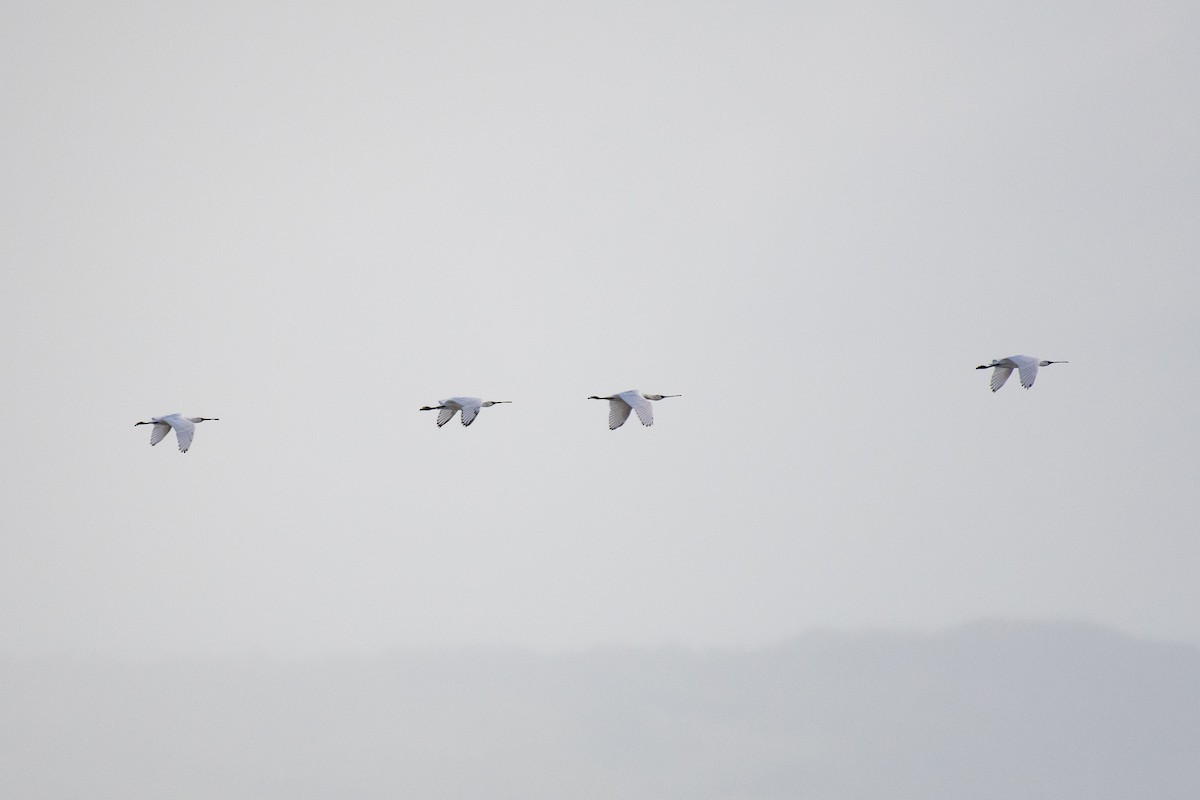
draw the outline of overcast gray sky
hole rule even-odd
[[[370,652],[402,647],[504,642],[552,650],[602,644],[761,645],[819,626],[936,628],[984,616],[1085,618],[1147,636],[1200,641],[1197,306],[1200,295],[1200,8],[1194,3],[410,3],[272,4],[50,3],[19,0],[0,7],[0,243],[1,277],[0,622],[5,652],[121,655]],[[684,395],[656,404],[657,425],[607,431],[604,405],[584,398],[631,388]],[[1031,392],[1012,382],[994,396],[975,365],[1019,352],[1072,363],[1044,369]],[[132,423],[174,411],[207,416],[186,456]],[[460,393],[514,401],[439,430],[418,406]]]

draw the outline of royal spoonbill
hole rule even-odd
[[[513,401],[484,401],[480,398],[468,397],[454,397],[439,401],[438,405],[420,407],[421,411],[440,410],[436,421],[439,428],[451,420],[456,412],[461,411],[461,421],[464,426],[470,426],[482,408],[504,403],[509,403]]]
[[[668,397],[677,397],[682,395],[643,394],[637,390],[629,390],[614,395],[605,397],[591,396],[587,399],[608,400],[610,405],[609,422],[609,430],[614,430],[622,426],[629,417],[631,410],[636,411],[639,419],[644,426],[653,426],[653,410],[649,401],[658,401]]]
[[[191,444],[196,423],[207,421],[218,421],[220,418],[183,417],[178,412],[161,417],[155,417],[150,420],[135,423],[135,427],[141,425],[153,425],[150,442],[151,446],[159,444],[171,429],[175,429],[179,450],[183,453],[187,452]]]
[[[1057,363],[1070,363],[1066,361],[1055,361],[1043,360],[1039,362],[1036,358],[1024,355],[1016,355],[993,361],[989,364],[981,365],[975,369],[982,369],[995,368],[991,380],[991,390],[996,393],[1008,379],[1014,368],[1019,371],[1020,381],[1024,388],[1029,389],[1034,383],[1039,367],[1043,367]]]

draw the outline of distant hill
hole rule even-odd
[[[1145,641],[1089,625],[985,622],[934,635],[813,633],[772,648],[751,650],[605,649],[564,656],[541,656],[521,651],[474,649],[320,661],[194,660],[151,665],[0,658],[0,796],[15,798],[302,800],[306,798],[635,798],[1015,800],[1196,799],[1200,791],[1200,649]]]

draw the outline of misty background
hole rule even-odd
[[[188,708],[212,695],[220,731],[187,728],[183,753],[242,742],[230,728],[285,734],[287,714],[241,717],[261,669],[302,698],[297,672],[348,659],[306,702],[344,705],[334,683],[387,684],[377,660],[399,656],[503,664],[517,652],[588,696],[604,650],[630,652],[629,682],[661,648],[765,659],[813,629],[939,639],[981,618],[1096,627],[1131,649],[1165,647],[1178,657],[1174,698],[1194,688],[1200,621],[1196,315],[1200,204],[1200,8],[1193,2],[1008,3],[412,3],[155,5],[142,2],[14,3],[0,7],[0,343],[0,504],[0,651],[27,728],[5,726],[7,761],[44,776],[69,753],[70,694],[119,763],[162,712],[149,685]],[[584,398],[630,389],[684,395],[655,404],[656,425],[607,431],[605,405]],[[1013,380],[994,396],[977,364],[1017,353],[1072,362],[1043,369],[1028,393]],[[131,424],[173,411],[205,417],[186,456]],[[455,394],[514,401],[440,430],[418,407]],[[1194,717],[1165,717],[1139,701],[1121,711],[1155,742],[1194,730]],[[482,670],[462,676],[490,716],[506,707]],[[1097,662],[1087,650],[1037,674],[1051,683]],[[224,789],[196,788],[196,796],[279,796],[233,779]],[[566,725],[588,720],[564,692],[547,713]],[[783,752],[806,752],[810,727],[783,726]],[[993,696],[932,654],[947,680]],[[761,796],[804,794],[790,778],[764,786]],[[857,796],[860,787],[823,784],[810,796]],[[630,777],[627,795],[670,796]],[[132,692],[131,729],[119,728],[121,699]],[[1094,730],[1082,712],[1063,731]],[[1171,787],[1196,777],[1174,764]],[[724,796],[756,796],[733,779]],[[610,774],[640,774],[618,757]],[[830,690],[850,703],[861,686]],[[1057,707],[1033,703],[1025,721]]]
[[[762,649],[607,648],[572,654],[535,654],[525,650],[471,648],[433,652],[401,651],[373,658],[172,660],[153,664],[0,659],[0,763],[7,795],[25,798],[323,798],[327,797],[536,798],[958,798],[1055,800],[1194,797],[1200,778],[1194,747],[1200,735],[1200,655],[1193,647],[1141,641],[1088,625],[985,622],[934,635],[814,633]]]

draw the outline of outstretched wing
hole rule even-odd
[[[626,402],[617,398],[608,400],[610,404],[609,425],[610,430],[614,430],[622,426],[628,418],[632,409]]]
[[[185,418],[173,415],[165,420],[175,431],[180,452],[186,453],[190,447],[193,437],[195,425],[189,420]]]
[[[1023,387],[1028,389],[1033,385],[1037,375],[1038,369],[1038,362],[1035,358],[1028,356],[1012,356],[1009,360],[1013,361],[1017,366],[1019,370],[1020,381]]]
[[[628,391],[619,394],[632,408],[636,412],[641,423],[645,426],[653,426],[653,412],[651,402],[643,397],[638,391]]]
[[[1012,372],[1012,367],[997,366],[994,369],[991,379],[991,389],[994,393],[1005,384]]]
[[[482,400],[475,399],[469,402],[463,402],[461,409],[461,421],[464,426],[468,426],[472,424],[482,407]]]
[[[151,447],[162,441],[165,436],[170,432],[171,426],[164,422],[156,422],[152,427],[150,442]]]
[[[436,423],[439,428],[443,426],[450,421],[458,410],[457,406],[449,406],[447,405],[439,410],[439,412]]]

